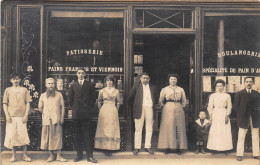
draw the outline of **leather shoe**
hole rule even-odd
[[[87,160],[88,162],[97,163],[97,160],[93,158],[87,158]]]
[[[181,155],[182,153],[180,149],[177,149],[176,152],[178,155]]]
[[[259,156],[255,156],[252,158],[257,159],[259,160],[260,159]]]
[[[83,156],[78,156],[72,161],[77,162],[83,160]]]
[[[138,149],[134,149],[133,152],[134,155],[137,155],[139,151]]]
[[[201,152],[202,154],[206,154],[206,150],[205,152],[204,148],[201,148]]]
[[[154,151],[149,148],[146,148],[145,151],[152,155],[153,153],[154,155]]]
[[[242,161],[242,156],[237,156],[237,161]]]
[[[167,154],[169,154],[171,150],[169,149],[170,148],[166,149],[164,153]]]

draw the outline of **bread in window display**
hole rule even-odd
[[[57,90],[63,90],[63,79],[59,78],[57,80]]]
[[[100,79],[99,81],[98,79],[98,81],[95,86],[95,88],[99,88],[99,89],[103,88],[104,85],[103,84]]]

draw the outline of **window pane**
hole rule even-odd
[[[121,18],[122,14],[118,18],[114,18],[115,14],[113,13],[104,14],[104,12],[97,14],[97,17],[93,18],[93,15],[84,14],[82,11],[80,17],[66,17],[66,11],[64,16],[58,17],[61,13],[52,13],[49,18],[48,25],[47,52],[47,77],[53,77],[57,80],[64,82],[62,86],[58,87],[60,91],[65,92],[64,97],[66,97],[66,91],[73,82],[77,81],[76,73],[77,67],[84,67],[87,74],[85,79],[95,84],[96,90],[96,95],[92,97],[98,98],[97,97],[99,90],[105,86],[104,80],[105,76],[109,74],[114,75],[117,80],[115,85],[120,91],[120,98],[123,99],[124,64],[124,50],[123,41],[124,37],[123,18]],[[102,15],[110,17],[103,18],[99,17]],[[123,115],[123,110],[121,110],[119,115]],[[123,105],[123,100],[120,100],[121,105]]]
[[[136,12],[136,23],[135,27],[140,28],[192,28],[192,11],[186,10],[135,10]]]
[[[259,38],[260,30],[260,16],[213,16],[211,17],[205,17],[204,51],[203,68],[203,87],[204,95],[203,95],[205,106],[207,106],[208,98],[209,94],[215,91],[214,82],[217,79],[222,79],[226,82],[225,91],[231,95],[233,101],[234,94],[244,88],[244,76],[253,76],[255,79],[255,85],[252,87],[256,90],[260,91],[260,36]]]

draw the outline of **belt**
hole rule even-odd
[[[166,100],[166,102],[170,102],[179,103],[182,101],[178,100]]]

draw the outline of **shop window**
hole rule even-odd
[[[123,115],[124,73],[124,47],[123,42],[124,38],[123,15],[121,12],[74,12],[52,11],[48,19],[47,55],[46,62],[47,77],[53,77],[57,82],[57,89],[62,92],[67,104],[67,91],[71,84],[77,81],[76,73],[77,67],[83,67],[87,74],[85,79],[95,84],[96,92],[95,98],[97,99],[99,90],[105,87],[104,77],[108,75],[113,75],[117,80],[115,85],[120,91],[120,102],[121,106],[119,112],[121,117]],[[94,111],[97,116],[98,111],[94,109]]]
[[[260,24],[260,16],[209,16],[205,18],[204,44],[203,75],[203,104],[206,110],[209,95],[215,91],[214,86],[214,81],[217,79],[223,79],[226,83],[225,92],[230,93],[233,102],[234,97],[235,93],[243,89],[244,87],[244,76],[253,76],[255,81],[253,88],[260,92],[260,40],[259,36],[260,30],[259,28]],[[231,116],[234,116],[234,112],[233,112]]]
[[[138,9],[134,11],[136,15],[135,20],[135,27],[138,28],[170,28],[181,29],[192,28],[192,15],[193,15],[191,10],[146,10]]]

